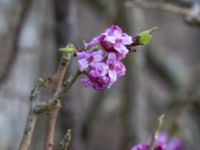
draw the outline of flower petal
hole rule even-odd
[[[116,39],[118,39],[114,36],[106,36],[104,39],[104,41],[108,42],[112,44],[115,44],[116,43]]]
[[[110,82],[108,86],[109,89],[112,85],[117,79],[117,74],[115,70],[109,70],[108,74],[110,78]]]
[[[84,47],[85,45],[85,49],[91,49],[92,47],[97,45],[104,39],[105,35],[102,34],[98,36],[93,38],[90,42],[86,43],[85,43]]]
[[[87,78],[82,78],[81,81],[84,85],[86,88],[91,87],[93,87],[93,83]]]
[[[116,54],[112,52],[110,53],[108,53],[107,60],[106,59],[106,64],[112,64],[116,62],[117,60]]]
[[[90,57],[92,55],[87,51],[88,52],[84,51],[82,52],[76,52],[77,57],[78,59],[82,59],[85,58],[86,59]]]
[[[125,33],[124,33],[122,38],[121,39],[122,43],[121,41],[121,44],[128,45],[129,45],[133,43],[133,40],[131,36],[130,36]]]
[[[119,62],[118,62],[116,63],[115,64],[115,69],[117,73],[118,78],[119,77],[125,75],[126,69],[126,68],[123,63]]]
[[[82,59],[78,60],[78,66],[80,71],[82,72],[86,69],[87,69],[89,65],[87,60],[85,59]]]
[[[118,52],[118,57],[120,61],[122,59],[125,58],[126,55],[129,51],[128,50],[124,45],[120,44],[116,44],[113,46],[116,51]]]
[[[93,58],[93,62],[98,62],[102,61],[104,56],[102,55],[104,54],[103,50],[97,50],[99,51],[94,51],[92,54]]]

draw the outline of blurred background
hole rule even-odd
[[[55,73],[56,67],[60,57],[58,48],[63,47],[69,42],[71,42],[80,48],[83,46],[83,41],[88,41],[92,38],[100,33],[113,24],[117,24],[130,35],[134,35],[143,30],[156,26],[158,26],[158,30],[153,35],[153,39],[150,45],[137,48],[137,52],[131,53],[124,62],[127,68],[126,75],[119,79],[119,81],[113,85],[111,89],[98,92],[92,89],[85,89],[78,79],[63,102],[62,109],[60,113],[56,127],[56,140],[55,144],[59,144],[68,128],[72,129],[72,140],[70,146],[70,150],[129,150],[131,147],[139,142],[145,142],[150,136],[157,124],[157,117],[164,113],[166,116],[164,121],[163,130],[167,131],[170,135],[180,137],[184,142],[187,150],[199,150],[200,140],[200,30],[198,22],[194,25],[189,24],[184,21],[184,17],[191,17],[190,13],[185,15],[159,9],[153,7],[149,8],[151,1],[147,0],[147,4],[140,1],[110,0],[0,0],[0,104],[0,150],[17,150],[24,128],[29,106],[29,95],[36,79],[43,75],[51,75]],[[33,140],[31,147],[32,150],[42,150],[43,138],[46,118],[46,114],[40,116],[35,129]],[[154,0],[153,2],[169,3],[176,6],[185,8],[192,11],[194,5],[193,1],[179,0]],[[76,60],[72,60],[68,74],[73,73],[76,69]],[[197,0],[195,6],[199,4]]]

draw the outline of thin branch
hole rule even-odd
[[[31,93],[30,100],[30,108],[26,123],[26,126],[24,132],[19,148],[19,150],[28,150],[31,142],[32,136],[37,119],[37,113],[34,112],[34,108],[40,100],[41,90],[45,87],[46,87],[53,82],[53,79],[48,77],[43,77],[45,78],[40,78],[36,83],[34,88]]]
[[[157,128],[152,135],[152,138],[150,146],[150,150],[154,150],[154,149],[156,142],[157,139],[159,135],[161,128],[163,124],[163,120],[165,115],[164,114],[162,115],[158,118],[158,124]]]
[[[64,84],[50,99],[43,103],[40,99],[41,87],[44,87],[45,84],[37,84],[33,91],[31,93],[30,99],[31,105],[27,120],[25,129],[22,140],[20,145],[19,150],[28,150],[31,142],[33,132],[37,118],[38,115],[42,113],[46,112],[50,110],[49,108],[52,108],[56,104],[60,103],[61,98],[63,98],[67,93],[67,92],[70,88],[81,73],[79,72],[77,72],[77,73],[69,78]],[[44,78],[41,78],[37,81],[44,83],[47,81],[43,79]],[[53,80],[48,80],[48,81],[52,81]]]
[[[168,12],[177,14],[185,16],[186,15],[189,13],[189,9],[187,8],[182,7],[174,5],[169,3],[157,2],[152,2],[141,0],[136,0],[135,3],[145,8],[152,9],[163,10]]]
[[[55,126],[56,122],[57,114],[61,106],[60,101],[57,101],[53,107],[52,110],[52,112],[48,118],[48,119],[46,123],[46,131],[44,145],[44,149],[47,150],[51,150],[53,145],[54,135]],[[60,62],[59,63],[58,69],[56,74],[57,80],[57,81],[53,88],[52,94],[55,94],[61,86],[67,69],[68,67],[71,56],[70,54],[66,54],[68,55],[63,55]]]
[[[200,14],[199,10],[195,12],[195,14],[193,13],[194,9],[193,7],[191,8],[189,8],[172,4],[168,3],[158,2],[151,2],[144,0],[135,0],[134,3],[144,8],[151,9],[161,10],[164,11],[176,14],[181,15],[185,17],[185,21],[190,24],[193,25],[200,26]],[[127,4],[126,2],[126,6],[128,7],[132,7],[134,6],[133,3],[128,2]]]
[[[19,149],[20,150],[28,150],[31,143],[32,136],[35,126],[37,119],[37,114],[36,114],[32,111],[30,109],[27,119],[27,121],[23,136],[21,142]]]
[[[72,137],[71,133],[71,129],[68,129],[67,132],[64,137],[60,144],[60,150],[67,150],[69,146],[71,139],[71,135]]]
[[[60,103],[59,101],[65,96],[70,88],[81,73],[79,72],[78,71],[75,75],[71,76],[57,92],[48,100],[44,102],[40,100],[40,98],[41,90],[45,87],[46,87],[55,80],[51,79],[52,78],[40,78],[37,82],[35,88],[32,90],[30,98],[30,110],[28,115],[25,129],[21,142],[19,149],[20,150],[28,150],[31,142],[32,136],[37,118],[39,114],[49,111],[55,104]]]
[[[55,125],[57,117],[57,115],[60,109],[60,102],[67,93],[67,92],[70,88],[81,73],[78,71],[75,75],[71,76],[65,83],[64,81],[64,85],[54,94],[52,98],[51,98],[44,104],[39,107],[36,108],[40,108],[35,111],[42,113],[40,112],[45,112],[43,111],[47,110],[53,106],[52,112],[49,117],[47,121],[48,122],[47,126],[48,124],[46,135],[45,143],[45,147],[47,150],[51,150],[53,148],[53,144],[55,129]]]
[[[75,81],[79,76],[82,73],[78,71],[73,75],[68,79],[68,80],[64,82],[63,86],[56,91],[53,96],[46,101],[43,101],[39,103],[39,104],[35,106],[34,111],[35,113],[40,114],[46,112],[53,109],[51,108],[56,104],[61,102],[58,102],[62,100],[64,96],[66,96],[68,91]]]
[[[91,104],[87,105],[89,106],[81,124],[82,124],[81,134],[82,138],[83,142],[84,140],[85,145],[85,149],[88,149],[88,140],[90,137],[90,136],[93,126],[97,119],[98,114],[101,108],[103,103],[104,103],[106,99],[109,95],[109,92],[105,90],[106,91],[98,92],[92,97],[90,101],[91,101]]]

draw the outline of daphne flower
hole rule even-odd
[[[82,72],[86,70],[87,68],[88,70],[89,65],[94,63],[99,62],[103,60],[103,52],[102,50],[98,50],[96,51],[88,51],[78,52],[76,53],[78,58],[78,66],[80,71]]]
[[[118,56],[118,57],[120,60],[124,58],[129,51],[126,46],[129,45],[131,45],[133,42],[132,37],[123,32],[121,28],[115,25],[113,25],[113,26],[105,31],[105,37],[101,43],[101,44],[105,49],[109,51],[113,51],[113,50],[117,52]]]
[[[125,66],[119,61],[118,61],[116,56],[115,53],[109,53],[107,57],[106,64],[107,64],[109,68],[108,75],[110,78],[110,82],[108,86],[109,89],[113,83],[117,80],[117,78],[124,75],[126,70]]]
[[[165,132],[161,132],[156,140],[155,146],[155,150],[165,150],[167,146],[167,143],[166,145],[168,138],[168,137],[166,133]]]
[[[149,150],[149,146],[146,144],[138,144],[134,146],[131,150]]]
[[[177,138],[173,138],[170,140],[169,141],[168,136],[165,132],[161,132],[155,142],[155,146],[154,150],[183,150],[183,144],[181,140]],[[149,150],[150,144],[150,143],[148,144],[138,144],[134,146],[131,150]]]
[[[85,78],[81,80],[85,86],[86,87],[92,87],[97,90],[102,90],[109,85],[110,81],[110,78],[107,76],[108,72],[108,66],[104,63],[96,63],[96,64],[92,66],[92,68],[89,72],[87,76],[89,78]]]
[[[126,55],[129,51],[126,46],[131,45],[133,42],[132,37],[123,32],[121,28],[115,25],[113,25],[98,36],[94,38],[88,43],[85,44],[85,47],[86,51],[82,52],[77,52],[78,64],[79,70],[82,72],[86,73],[87,77],[82,79],[81,80],[85,86],[86,87],[92,87],[97,90],[102,90],[106,88],[110,88],[117,80],[117,79],[125,74],[126,69],[122,62],[121,61]]]
[[[115,25],[112,26],[104,31],[103,33],[98,36],[94,38],[88,43],[85,44],[85,48],[88,49],[90,49],[95,46],[98,45],[102,46],[106,51],[111,52],[115,52],[117,55],[119,60],[123,59],[129,51],[126,46],[131,45],[133,42],[132,37],[123,32],[121,28]]]
[[[183,144],[181,140],[177,138],[172,138],[169,142],[167,149],[168,150],[183,150]]]

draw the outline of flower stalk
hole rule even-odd
[[[58,100],[56,104],[53,107],[50,113],[50,117],[49,115],[46,124],[46,131],[44,143],[44,150],[52,150],[53,148],[54,137],[56,121],[58,113],[61,107],[61,104],[59,100]],[[59,63],[58,68],[56,75],[56,82],[53,88],[52,95],[55,94],[62,85],[63,80],[65,75],[71,58],[71,54],[67,53],[64,53]]]

